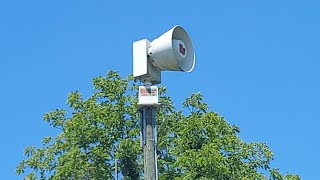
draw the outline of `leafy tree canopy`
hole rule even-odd
[[[133,77],[122,78],[117,72],[109,71],[105,77],[97,77],[93,79],[94,92],[91,97],[84,99],[80,92],[71,92],[68,96],[67,103],[70,108],[70,113],[63,109],[57,109],[44,115],[43,119],[53,127],[59,129],[60,133],[55,137],[46,137],[42,139],[43,147],[27,146],[24,152],[26,158],[15,168],[18,175],[22,174],[28,179],[76,180],[88,179],[92,180],[109,179],[115,179],[115,162],[118,167],[118,177],[122,179],[143,179],[143,159],[139,136],[140,124],[137,109],[137,95],[138,83],[133,81]],[[297,180],[301,177],[287,173],[283,176],[277,168],[270,167],[270,163],[274,157],[272,152],[265,143],[257,142],[246,143],[237,136],[240,130],[237,126],[231,125],[221,116],[209,110],[200,93],[193,94],[185,100],[183,104],[184,110],[176,110],[170,97],[166,96],[166,87],[160,87],[159,94],[162,105],[157,114],[158,138],[158,157],[159,179],[182,179],[250,180],[254,179]]]

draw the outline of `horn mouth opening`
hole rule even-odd
[[[195,55],[191,40],[188,34],[184,28],[178,25],[177,25],[172,28],[173,32],[172,35],[172,39],[180,40],[185,43],[187,53],[183,60],[179,62],[179,67],[180,67],[182,71],[189,72],[190,72],[194,69],[195,63]],[[172,43],[173,46],[173,40],[171,43]]]

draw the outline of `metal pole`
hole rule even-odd
[[[118,180],[118,170],[117,163],[117,159],[115,157],[115,180]]]
[[[156,112],[157,108],[152,106],[145,106],[140,110],[142,118],[142,124],[141,122],[142,128],[141,127],[143,139],[142,137],[143,144],[142,142],[144,153],[144,179],[147,180],[156,180],[157,178],[156,157],[156,143],[155,145],[156,135],[155,129],[156,121]]]

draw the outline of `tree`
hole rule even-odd
[[[44,121],[48,122],[51,126],[60,130],[60,134],[55,137],[46,137],[42,139],[43,147],[32,146],[26,147],[24,153],[26,157],[17,167],[17,174],[24,174],[27,179],[72,179],[115,179],[115,166],[118,165],[120,179],[142,179],[143,175],[142,153],[139,136],[140,124],[136,108],[138,83],[133,81],[133,77],[122,78],[117,72],[109,71],[105,77],[98,77],[93,79],[94,92],[91,97],[84,99],[79,92],[71,92],[68,96],[67,103],[71,110],[72,114],[68,115],[65,109],[57,109],[44,115]],[[247,143],[241,140],[237,135],[240,131],[237,126],[229,125],[225,119],[214,112],[210,111],[207,104],[203,102],[202,94],[196,93],[187,98],[183,104],[184,110],[177,111],[173,105],[171,98],[167,96],[165,87],[159,87],[161,107],[157,114],[158,132],[158,147],[157,151],[158,157],[159,179],[244,179],[254,179],[299,180],[299,176],[290,174],[282,175],[279,170],[270,167],[270,163],[273,159],[273,153],[265,143],[257,142]]]

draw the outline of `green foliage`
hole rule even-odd
[[[50,179],[54,180],[77,179],[115,179],[115,162],[118,166],[119,177],[123,179],[143,179],[143,162],[142,151],[139,144],[139,130],[140,124],[136,109],[138,84],[133,81],[133,77],[121,78],[117,72],[111,71],[104,77],[93,78],[94,91],[91,97],[84,99],[80,92],[71,92],[68,97],[67,104],[72,110],[71,115],[67,114],[66,110],[58,109],[45,114],[43,119],[53,127],[62,131],[55,137],[46,137],[42,139],[43,147],[30,146],[25,148],[25,159],[18,165],[16,170],[17,174],[24,174],[26,179]],[[182,104],[188,112],[175,110],[170,97],[166,96],[166,87],[159,87],[160,101],[163,104],[157,115],[158,131],[158,157],[159,179],[240,179],[247,180],[251,179],[300,180],[299,176],[290,174],[282,175],[279,170],[269,167],[273,157],[273,153],[265,143],[257,142],[247,143],[241,140],[237,135],[240,131],[238,127],[229,125],[225,119],[214,112],[210,111],[207,104],[203,102],[203,98],[200,93],[193,94]]]

